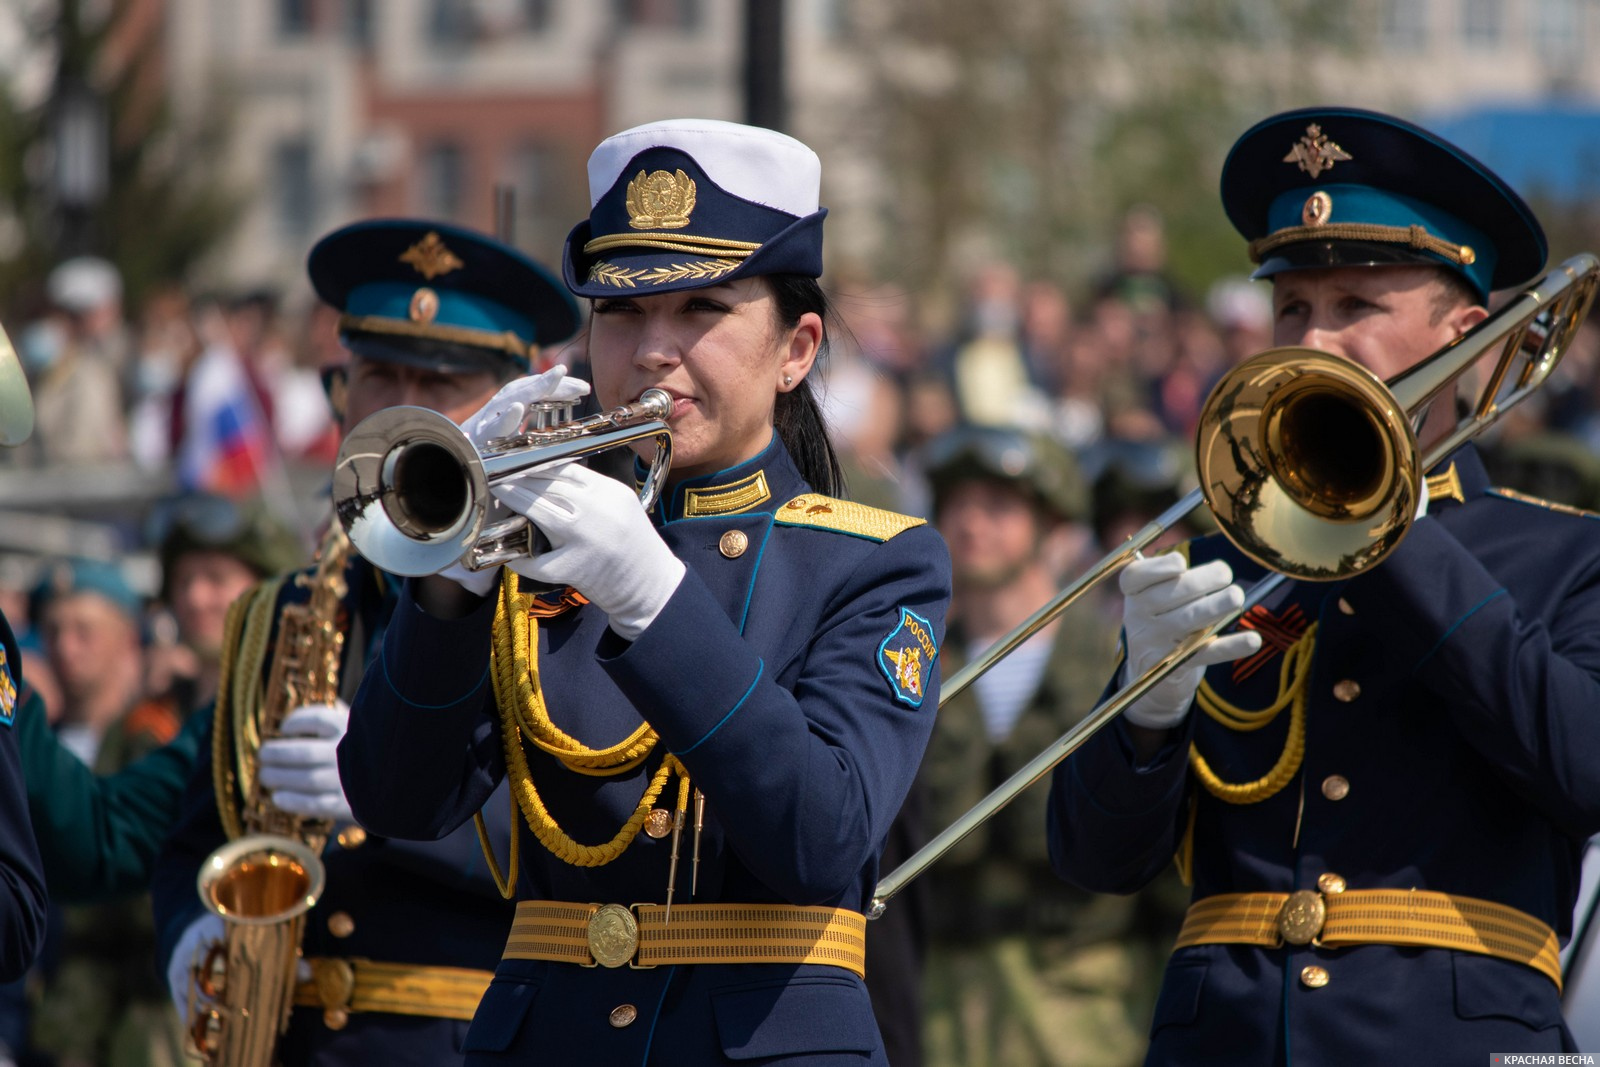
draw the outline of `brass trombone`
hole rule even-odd
[[[498,506],[489,489],[495,483],[538,468],[653,439],[657,448],[639,492],[641,504],[649,508],[658,494],[671,460],[671,435],[666,423],[672,408],[671,396],[659,389],[647,389],[638,401],[581,419],[571,419],[572,403],[544,402],[531,406],[529,425],[520,432],[492,440],[481,453],[464,431],[446,416],[424,408],[405,406],[383,409],[362,420],[342,442],[333,476],[334,512],[359,554],[382,570],[404,576],[432,575],[457,562],[475,571],[537,553],[535,529],[521,515],[490,522],[491,514]]]
[[[1348,578],[1374,566],[1395,549],[1413,522],[1424,472],[1483,431],[1546,381],[1587,314],[1600,284],[1600,258],[1583,253],[1568,260],[1455,342],[1386,382],[1347,360],[1317,350],[1289,347],[1269,350],[1234,367],[1214,388],[1202,412],[1196,449],[1200,486],[1152,521],[943,685],[941,706],[1141,552],[1202,503],[1210,507],[1225,535],[1247,556],[1275,572],[1253,586],[1238,611],[1186,639],[1154,666],[1117,692],[879,882],[866,912],[869,918],[881,917],[889,900],[968,834],[1051,770],[1288,578],[1323,582]],[[1489,354],[1499,355],[1471,408],[1444,433],[1420,443],[1416,432],[1434,401],[1453,402],[1455,386]]]

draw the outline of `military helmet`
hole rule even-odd
[[[155,509],[148,524],[149,540],[156,544],[162,575],[161,598],[168,598],[170,574],[178,558],[191,552],[214,551],[235,557],[262,578],[300,567],[309,556],[298,535],[271,515],[259,500],[241,501],[197,491],[165,502]]]
[[[1015,483],[1027,489],[1049,513],[1064,521],[1079,521],[1087,516],[1087,489],[1076,459],[1065,447],[1043,434],[999,427],[970,425],[956,428],[930,441],[924,454],[925,470],[933,492],[935,512],[942,506],[950,490],[960,482],[982,480]]]
[[[1113,440],[1099,443],[1089,451],[1085,462],[1092,475],[1092,515],[1097,531],[1103,540],[1106,531],[1117,518],[1132,514],[1148,521],[1176,503],[1195,484],[1194,461],[1190,449],[1177,440]],[[1197,507],[1184,519],[1184,526],[1195,533],[1216,529],[1209,509]]]

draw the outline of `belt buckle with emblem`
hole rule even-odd
[[[601,905],[589,919],[586,931],[587,945],[595,964],[612,969],[627,965],[632,969],[653,969],[653,965],[639,965],[635,961],[639,948],[638,924],[632,908],[618,904]]]
[[[324,1024],[331,1030],[341,1030],[347,1025],[355,986],[355,975],[353,966],[348,960],[337,958],[319,958],[311,961],[312,978],[323,1013]]]
[[[1298,890],[1290,895],[1280,909],[1276,921],[1276,926],[1281,937],[1287,943],[1298,946],[1313,943],[1322,931],[1326,916],[1326,904],[1321,894],[1311,890]]]

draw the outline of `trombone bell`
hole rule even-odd
[[[1422,473],[1417,440],[1406,412],[1381,380],[1354,363],[1312,348],[1273,348],[1237,366],[1218,383],[1202,415],[1196,455],[1202,491],[1223,532],[1246,555],[1269,569],[1303,580],[1345,579],[1378,563],[1399,545],[1416,511]]]

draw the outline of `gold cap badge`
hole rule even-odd
[[[1304,225],[1313,227],[1325,224],[1331,216],[1332,202],[1331,196],[1327,192],[1319,190],[1311,195],[1306,201],[1302,210],[1302,221]]]
[[[674,173],[658,170],[647,174],[642,170],[629,182],[626,192],[626,205],[630,215],[629,226],[634,229],[679,229],[690,225],[690,214],[696,205],[696,185],[682,170],[678,169]]]
[[[423,239],[410,247],[399,257],[400,261],[410,265],[430,281],[436,277],[464,267],[464,263],[446,247],[436,231],[430,231]]]
[[[1295,164],[1312,178],[1318,177],[1322,172],[1332,168],[1336,162],[1352,160],[1351,156],[1324,134],[1318,124],[1309,124],[1306,134],[1295,143],[1290,152],[1282,161]]]
[[[436,318],[439,308],[439,298],[435,290],[423,287],[416,290],[411,299],[409,307],[409,316],[412,321],[423,324],[431,323]]]

